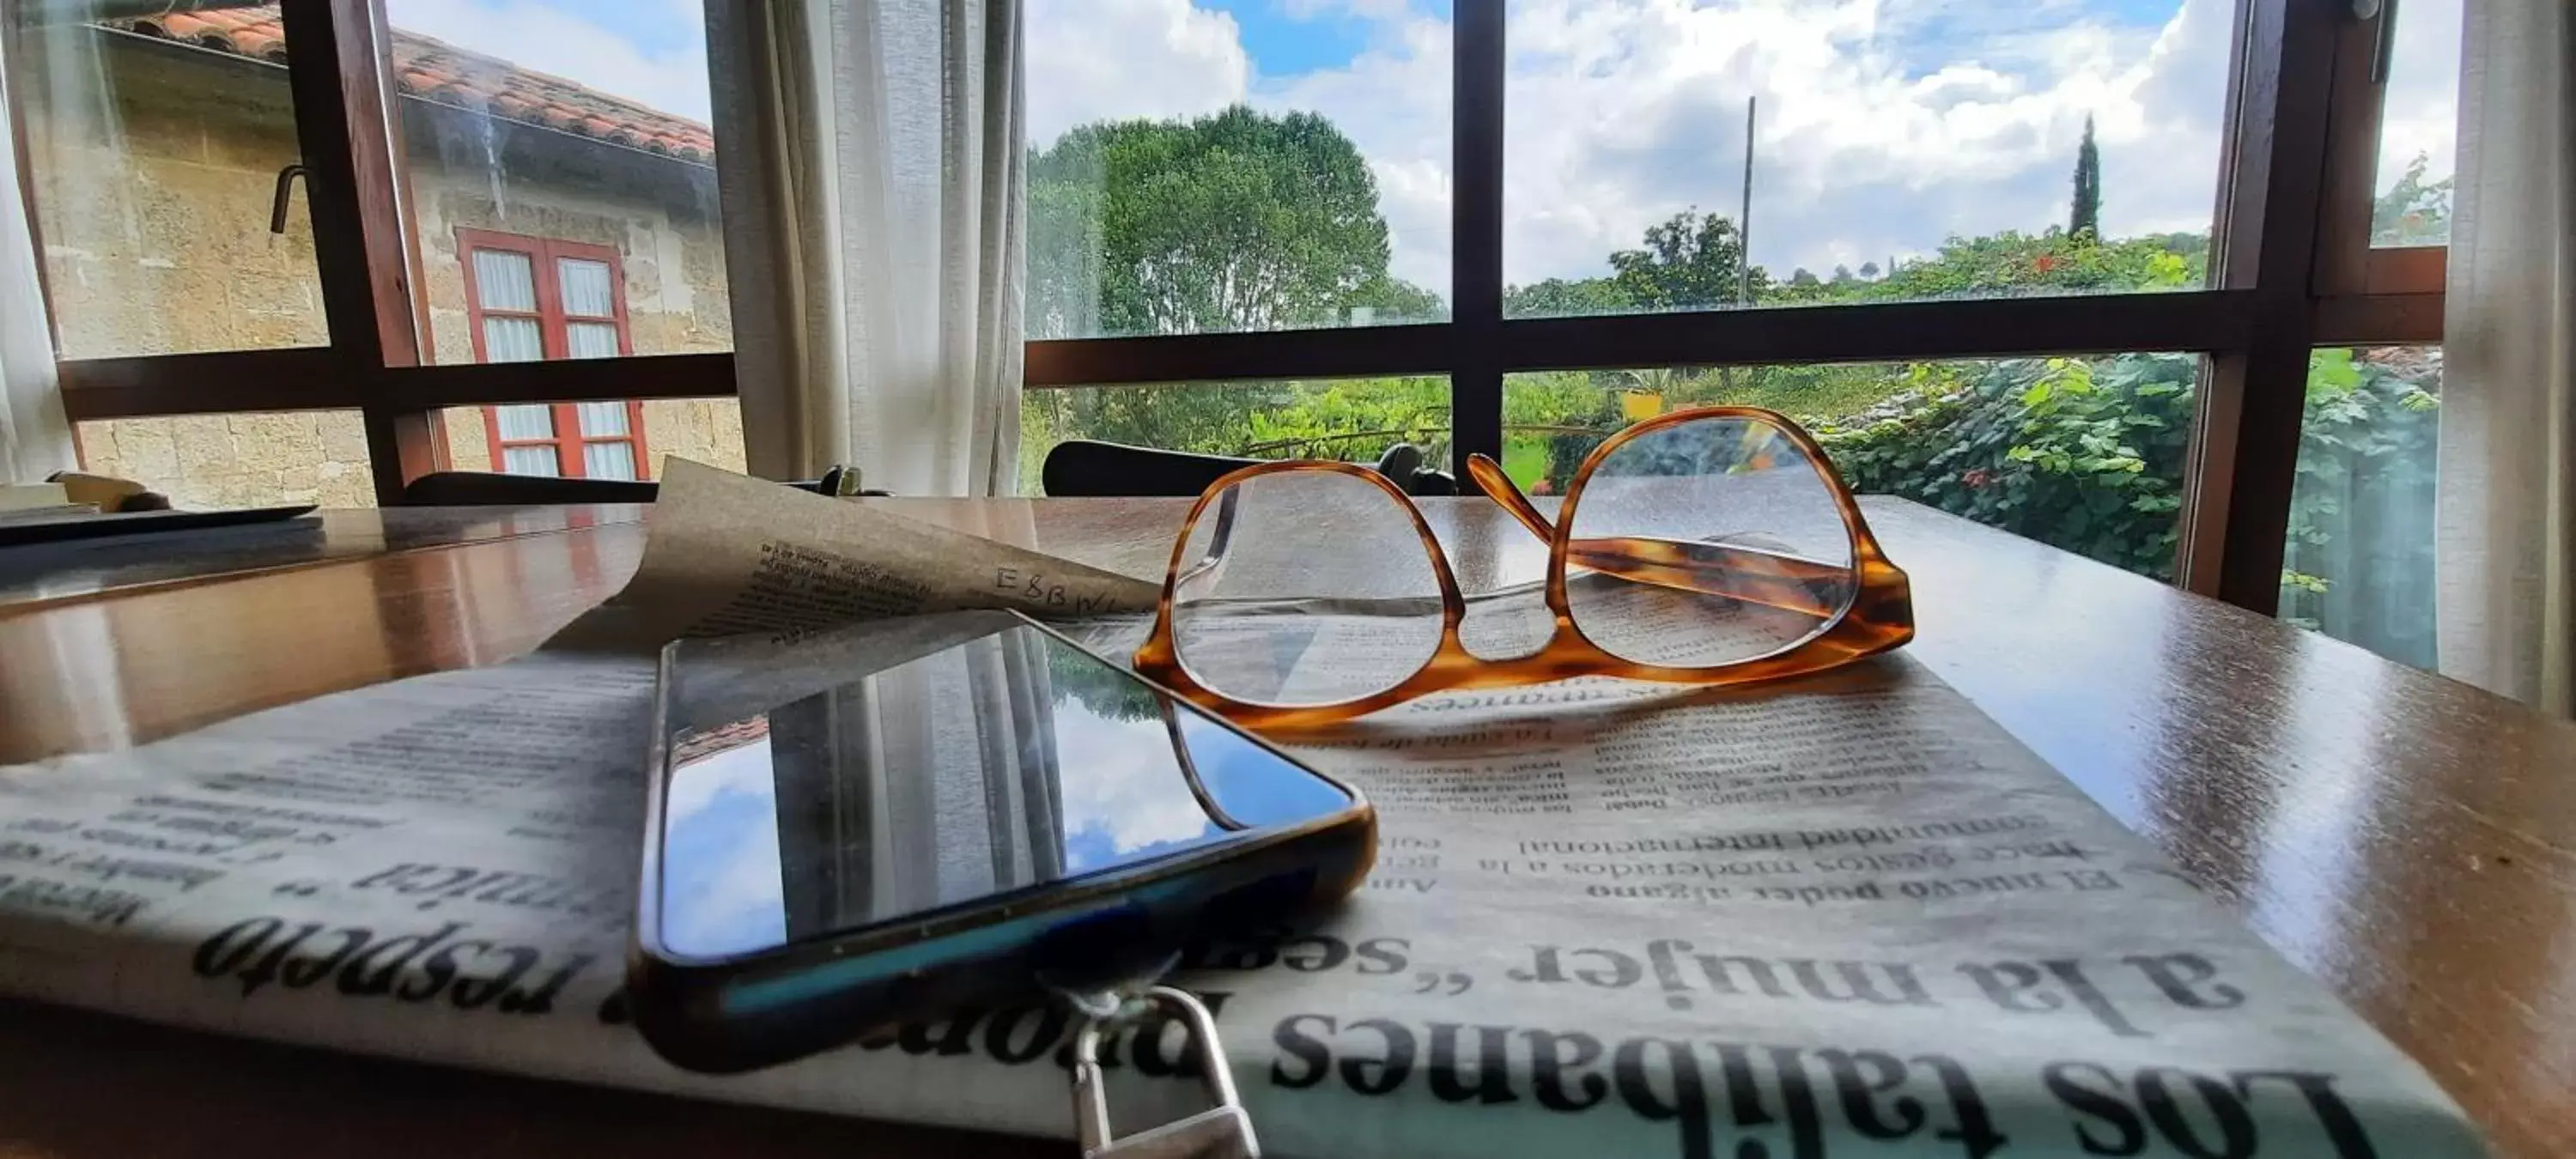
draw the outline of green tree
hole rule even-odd
[[[1364,284],[1350,295],[1348,301],[1351,307],[1372,309],[1375,321],[1434,321],[1446,318],[1447,305],[1436,293],[1391,276],[1380,276]]]
[[[2099,219],[2101,202],[2100,155],[2096,144],[2093,118],[2088,114],[2086,119],[2073,178],[2072,207],[2068,235],[2078,237],[2100,237]]]
[[[2376,245],[2440,245],[2448,240],[2454,181],[2450,176],[2429,184],[2425,179],[2429,157],[2418,152],[2389,191],[2374,200],[2371,238]]]
[[[1645,231],[1642,248],[1616,251],[1608,258],[1613,271],[1611,281],[1635,308],[1668,310],[1735,303],[1744,256],[1735,223],[1715,214],[1701,214],[1690,208]],[[1771,286],[1767,274],[1757,267],[1750,271],[1750,283],[1756,299]]]
[[[1356,147],[1328,119],[1312,113],[1266,114],[1238,106],[1196,120],[1106,122],[1078,127],[1029,159],[1030,277],[1028,320],[1033,335],[1161,334],[1272,329],[1343,321],[1352,306],[1422,312],[1438,299],[1388,277],[1389,242],[1374,180]]]
[[[1506,316],[1575,316],[1634,311],[1637,307],[1624,286],[1610,278],[1590,278],[1575,280],[1551,278],[1525,286],[1507,286],[1503,294]]]

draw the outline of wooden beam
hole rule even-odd
[[[2363,291],[2373,295],[2424,294],[2441,295],[2447,290],[2447,246],[2412,246],[2408,247],[2375,247],[2367,250]]]
[[[1432,324],[1293,331],[1031,341],[1026,344],[1024,384],[1031,388],[1276,378],[1317,378],[1448,373],[1449,324]]]
[[[2318,297],[2361,292],[2366,285],[2385,84],[2373,79],[2381,25],[2392,14],[2386,5],[2369,19],[2351,18],[2341,22],[2333,55],[2325,182],[2319,221],[2313,288]]]
[[[188,414],[359,408],[365,399],[364,385],[337,352],[325,347],[288,348],[73,360],[57,363],[65,410],[75,421]]]
[[[734,356],[729,352],[588,359],[428,366],[385,372],[380,387],[385,404],[402,409],[433,409],[441,407],[596,400],[725,397],[734,394]]]
[[[2325,298],[2318,303],[2314,340],[2321,346],[2439,345],[2444,337],[2445,295],[2438,292],[2421,294],[2354,295]]]
[[[2045,297],[1732,310],[1515,321],[1502,325],[1501,342],[1505,370],[1526,370],[1887,361],[2143,350],[2209,350],[2239,345],[2247,340],[2249,293],[2222,291]]]
[[[410,290],[406,240],[398,208],[403,178],[393,159],[383,86],[384,48],[376,8],[369,0],[281,0],[289,59],[304,63],[289,70],[325,310],[334,348],[352,363],[384,367],[418,365],[422,341]]]
[[[2309,283],[2315,264],[2331,107],[2334,53],[2348,8],[2336,0],[2244,0],[2229,121],[2232,128],[2214,247],[2214,281],[2221,287],[2251,291],[2249,340],[2243,348],[2215,353],[2204,375],[2187,479],[2176,573],[2188,587],[2268,615],[2276,612],[2315,314]]]
[[[1498,0],[1472,0],[1453,9],[1452,206],[1452,326],[1448,329],[1452,423],[1452,471],[1462,481],[1471,453],[1501,459],[1504,374],[1509,368],[1502,340],[1503,317],[1502,282],[1507,53],[1505,41],[1505,5]]]

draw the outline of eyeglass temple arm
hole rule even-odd
[[[1553,543],[1554,527],[1509,478],[1499,463],[1490,457],[1478,453],[1469,455],[1467,465],[1470,476],[1483,492],[1544,543]]]
[[[1568,545],[1568,564],[1656,586],[1741,600],[1824,618],[1835,612],[1807,584],[1848,582],[1851,570],[1750,547],[1625,537],[1574,539]],[[1469,474],[1483,491],[1543,542],[1553,543],[1555,528],[1491,457],[1473,453],[1467,462]]]

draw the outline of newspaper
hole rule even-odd
[[[1428,698],[1295,748],[1364,791],[1382,815],[1377,868],[1350,904],[1306,927],[1191,948],[1177,978],[1215,1007],[1240,1091],[1271,1153],[1295,1156],[1667,1155],[1831,1159],[1856,1156],[2440,1156],[2484,1154],[2460,1113],[2422,1071],[1927,670],[1900,655],[1760,691],[1688,692],[1596,680]],[[633,1033],[619,995],[640,834],[651,660],[601,643],[725,625],[796,638],[828,612],[1043,601],[993,573],[1026,568],[1112,615],[1071,625],[1114,657],[1141,633],[1137,584],[985,542],[843,540],[802,496],[674,470],[633,585],[553,648],[492,668],[424,676],[272,710],[136,749],[0,769],[0,990],[206,1029],[443,1063],[896,1120],[1069,1137],[1066,1015],[1043,1003],[963,1011],[770,1071],[718,1079],[670,1068]],[[1106,1044],[1114,1124],[1139,1127],[1195,1108],[1201,1099],[1178,1028],[1151,1020]],[[850,583],[764,619],[765,592],[816,590],[758,570],[790,549]]]
[[[650,520],[651,531],[636,581],[548,644],[562,650],[648,651],[673,638],[750,632],[794,636],[857,620],[971,608],[1006,607],[1053,619],[1152,611],[1160,585],[895,515],[875,507],[771,485],[688,460],[670,458]]]

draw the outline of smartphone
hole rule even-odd
[[[1348,895],[1374,861],[1375,815],[1357,791],[1014,612],[970,612],[888,621],[788,643],[756,638],[675,642],[660,656],[649,805],[627,986],[638,1028],[663,1057],[688,1069],[729,1073],[771,1065],[845,1043],[897,1022],[935,1020],[960,1007],[1023,1000],[1044,984],[1081,989],[1150,974],[1191,940],[1273,923]]]

